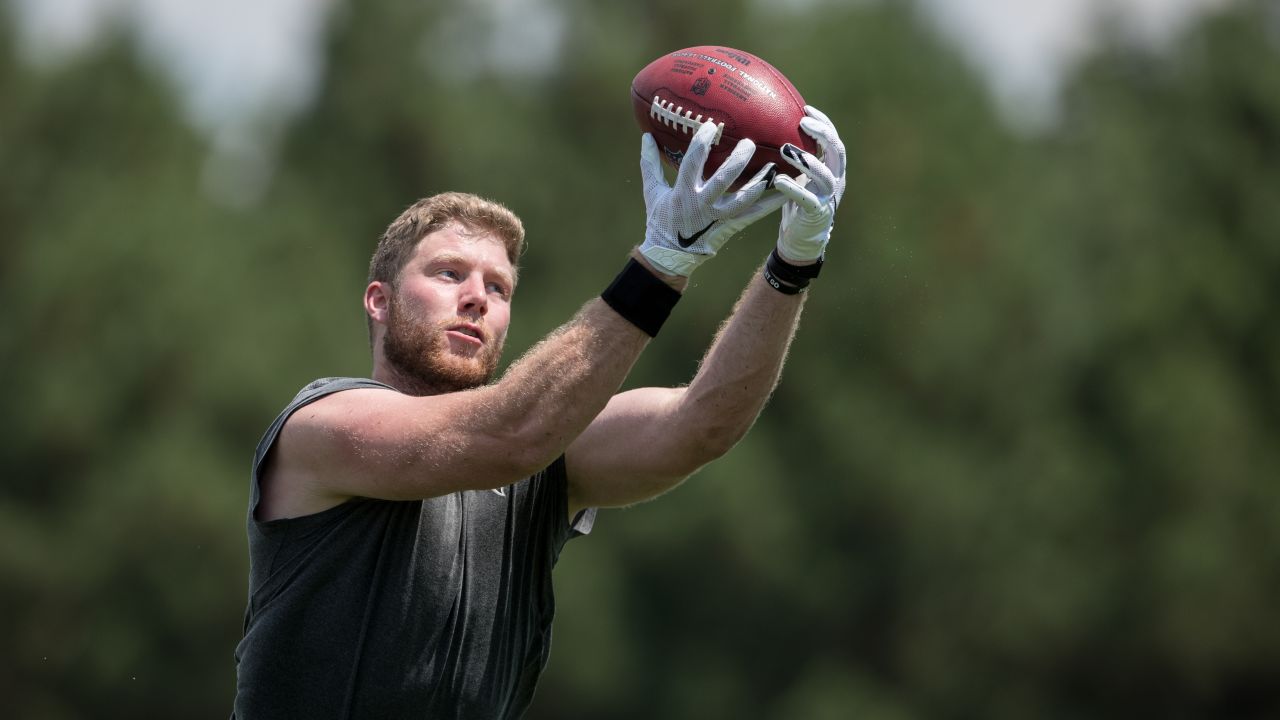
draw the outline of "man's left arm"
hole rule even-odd
[[[821,159],[790,145],[783,147],[783,157],[803,174],[799,183],[778,175],[777,188],[788,200],[783,208],[777,248],[760,272],[753,277],[711,345],[689,386],[678,388],[642,388],[618,394],[566,450],[570,518],[584,507],[620,507],[652,498],[673,487],[702,466],[728,452],[751,427],[777,383],[807,295],[804,288],[820,267],[845,182],[845,150],[829,118],[810,106],[800,128],[815,138],[823,152]]]
[[[782,295],[758,275],[750,283],[704,357],[696,375],[686,388],[639,388],[616,395],[566,451],[571,516],[583,507],[619,507],[646,500],[670,489],[699,468],[729,451],[751,427],[777,382],[804,303],[805,294]]]

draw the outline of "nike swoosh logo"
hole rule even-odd
[[[687,238],[678,233],[677,236],[680,247],[684,248],[688,248],[694,243],[714,225],[718,222],[714,220],[701,230],[693,234]]]

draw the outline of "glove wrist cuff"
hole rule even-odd
[[[639,252],[660,271],[669,275],[690,276],[700,263],[709,256],[695,254],[655,245],[642,245]]]
[[[781,258],[775,248],[768,257],[763,270],[763,276],[770,286],[784,294],[798,294],[807,288],[811,280],[819,276],[825,258],[819,257],[813,265],[800,266],[792,265]]]

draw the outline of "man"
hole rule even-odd
[[[767,167],[735,192],[727,190],[750,160],[755,145],[744,139],[710,180],[701,179],[715,128],[708,124],[695,134],[673,186],[667,185],[654,139],[643,136],[641,162],[648,219],[645,240],[607,290],[490,383],[507,331],[524,228],[505,207],[455,192],[419,201],[391,225],[376,250],[364,299],[372,336],[372,379],[328,378],[306,386],[268,429],[255,456],[248,523],[251,569],[244,637],[236,649],[238,680],[233,718],[516,718],[524,712],[548,657],[554,603],[550,572],[567,538],[590,531],[596,508],[626,506],[659,495],[729,449],[744,435],[775,385],[805,297],[802,290],[817,273],[844,185],[844,149],[830,120],[810,107],[800,126],[820,143],[822,159],[788,145],[783,155],[802,175],[799,183]],[[638,389],[616,394],[636,358],[667,317],[691,273],[743,227],[782,207],[778,247],[745,291],[687,387]]]

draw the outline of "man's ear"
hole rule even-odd
[[[374,281],[367,286],[364,297],[364,307],[367,315],[372,321],[385,325],[387,322],[392,289],[389,283],[385,283],[381,281]]]

